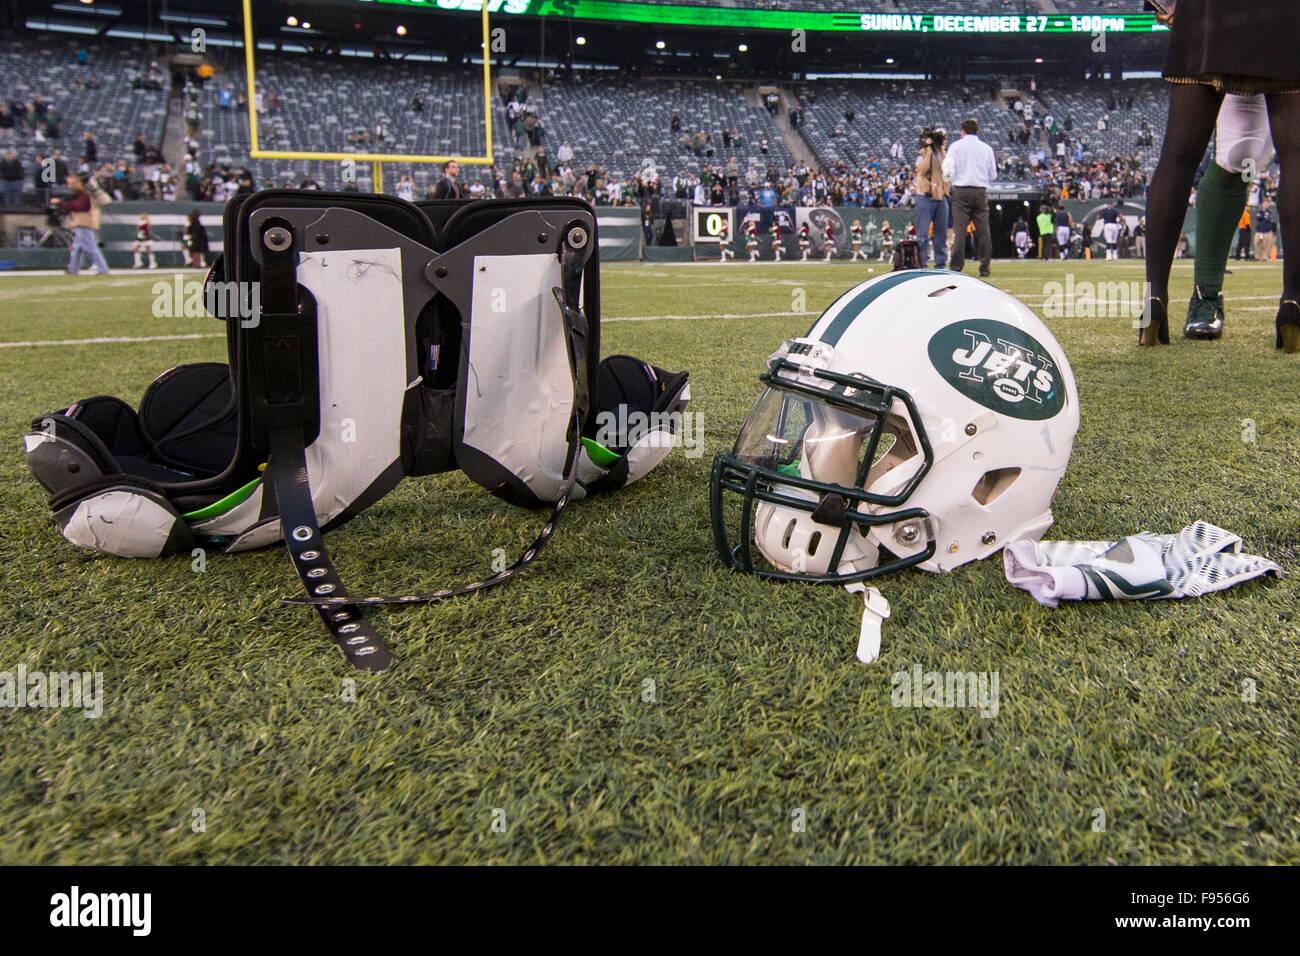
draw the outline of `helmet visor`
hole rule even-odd
[[[879,418],[871,412],[832,408],[804,396],[770,388],[764,393],[749,416],[738,438],[732,455],[741,461],[786,474],[852,487],[856,485],[863,449]]]
[[[837,376],[829,388],[782,382],[766,390],[746,420],[731,454],[718,455],[712,474],[712,515],[716,542],[723,559],[739,569],[772,576],[848,583],[928,559],[934,548],[882,565],[866,570],[849,570],[849,558],[870,528],[915,519],[923,541],[926,513],[920,509],[898,509],[925,473],[931,461],[929,446],[919,429],[912,400],[904,393],[874,383]],[[764,503],[809,514],[834,544],[827,569],[821,573],[798,573],[780,567],[770,570],[754,566],[755,518]],[[730,530],[739,531],[739,543],[733,548]]]

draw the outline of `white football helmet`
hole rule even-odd
[[[715,457],[711,479],[711,512],[716,545],[725,563],[770,577],[852,583],[915,564],[928,571],[945,571],[994,553],[1013,539],[1039,539],[1052,522],[1050,503],[1067,466],[1079,421],[1078,396],[1072,370],[1058,342],[1035,314],[1014,297],[974,278],[943,270],[910,270],[887,274],[853,287],[823,312],[805,337],[788,341],[771,357],[761,380],[768,386],[745,422],[732,452]]]

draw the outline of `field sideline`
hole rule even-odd
[[[1179,339],[1192,265],[1176,263],[1171,301],[1172,348],[1139,351],[1131,318],[1047,318],[1078,378],[1083,421],[1056,504],[1052,538],[1113,538],[1143,530],[1172,532],[1200,518],[1234,531],[1289,573],[1195,600],[1043,608],[1004,581],[1000,559],[941,576],[909,571],[882,581],[893,610],[875,666],[853,659],[862,606],[841,589],[774,584],[725,571],[714,554],[708,519],[708,471],[713,453],[729,447],[756,396],[763,359],[846,289],[885,264],[724,264],[604,264],[602,354],[630,353],[691,374],[693,405],[704,427],[702,448],[676,451],[653,477],[617,495],[574,505],[544,556],[516,583],[443,605],[374,615],[398,665],[381,676],[355,676],[308,612],[277,603],[298,588],[281,548],[210,560],[199,574],[185,555],[147,563],[92,556],[63,543],[21,458],[21,435],[34,416],[101,393],[136,403],[153,377],[174,364],[226,359],[220,322],[152,315],[150,286],[174,272],[86,277],[0,274],[0,600],[5,610],[0,671],[103,671],[104,715],[91,721],[75,710],[0,707],[0,863],[1068,863],[1105,864],[1300,863],[1300,705],[1300,359],[1272,349],[1280,263],[1231,263],[1225,340],[1199,344]],[[542,523],[454,475],[411,482],[328,538],[341,572],[356,592],[391,593],[470,580],[489,566],[493,549],[520,550]],[[922,670],[999,673],[999,712],[891,706],[892,674]],[[1050,281],[1141,282],[1140,262],[993,262],[993,282],[1040,310]]]

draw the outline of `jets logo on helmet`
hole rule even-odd
[[[1047,349],[1027,332],[1002,322],[974,319],[949,325],[935,333],[927,346],[929,359],[941,376],[960,392],[990,410],[1025,420],[1050,419],[1061,411],[1065,396],[1057,386],[1055,365]]]

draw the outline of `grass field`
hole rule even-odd
[[[1108,538],[1207,520],[1243,535],[1247,550],[1270,556],[1291,573],[1195,600],[1043,608],[1004,581],[1000,559],[939,576],[909,570],[882,583],[894,610],[875,666],[854,661],[861,607],[841,589],[769,583],[724,570],[713,552],[707,506],[711,454],[729,446],[755,397],[762,360],[785,338],[805,332],[815,313],[867,274],[861,265],[605,266],[603,348],[691,370],[694,405],[706,429],[702,456],[676,451],[653,477],[617,495],[575,505],[545,555],[516,583],[443,605],[374,615],[399,662],[383,676],[355,676],[307,611],[277,603],[298,589],[282,549],[211,559],[200,574],[186,555],[145,563],[93,556],[65,544],[47,517],[44,493],[22,465],[19,437],[32,417],[94,393],[137,400],[157,372],[184,362],[225,359],[216,320],[153,318],[149,277],[0,277],[0,342],[203,335],[158,341],[0,347],[0,598],[4,609],[0,669],[103,671],[105,712],[94,721],[73,710],[0,709],[0,863],[845,863],[1299,863],[1300,679],[1300,358],[1272,350],[1279,264],[1239,265],[1228,279],[1226,339],[1139,352],[1129,318],[1048,319],[1075,367],[1083,419],[1051,537]],[[411,482],[329,538],[344,578],[359,593],[469,580],[489,567],[492,549],[528,542],[541,520],[498,501],[457,475]],[[969,709],[892,707],[892,674],[922,669],[999,673],[1001,707],[991,720]],[[1047,280],[1065,281],[1065,263],[994,263],[994,283],[1039,307]],[[1141,280],[1140,263],[1069,263],[1076,280]],[[1175,266],[1174,303],[1190,294],[1190,263]]]

